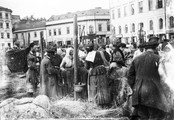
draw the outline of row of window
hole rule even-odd
[[[5,18],[8,19],[9,19],[9,13],[5,13]],[[3,14],[4,13],[0,12],[0,19],[3,18]]]
[[[0,21],[0,28],[4,28],[3,25],[2,21],[1,23]],[[6,28],[10,29],[9,28],[9,23],[6,23]]]
[[[1,33],[1,39],[4,39],[5,37],[5,33]],[[6,33],[7,37],[6,35],[6,38],[10,38],[10,33]]]
[[[163,20],[161,17],[159,20],[159,29],[163,29]],[[149,22],[149,30],[153,30],[154,29],[153,25],[154,27],[153,22],[151,19]],[[133,22],[131,25],[132,30],[131,28],[131,32],[135,32],[135,25]],[[128,33],[128,25],[125,25],[125,33]],[[118,29],[119,34],[121,34],[122,30],[121,26],[119,26]],[[139,24],[140,28],[141,28],[145,25],[142,23]],[[174,20],[174,19],[173,18],[173,20]],[[174,24],[173,23],[173,25],[174,25]]]
[[[62,31],[60,27],[58,30],[58,35],[57,33],[57,29],[55,29],[53,30],[53,34],[54,36],[59,35],[63,34],[62,33]],[[89,33],[92,34],[94,33],[94,28],[91,24],[89,27]],[[102,24],[98,24],[98,31],[100,31],[100,33],[103,29]],[[70,27],[66,27],[66,34],[70,34]],[[110,31],[110,25],[111,24],[107,23],[107,31]],[[49,32],[49,36],[53,35],[52,34],[52,30],[47,31]],[[80,26],[79,31],[81,31],[81,27]]]
[[[130,11],[130,14],[133,15],[135,14],[135,5],[133,4],[130,5],[130,10],[127,10],[127,6],[124,6],[124,16],[127,16],[127,11]],[[138,11],[139,13],[143,13],[143,1],[139,1],[141,2],[138,2]],[[148,7],[149,11],[153,10],[153,3],[154,5],[153,1],[155,0],[148,0]],[[157,9],[163,8],[163,4],[162,0],[158,0],[156,1],[157,3]],[[117,15],[119,19],[121,16],[121,8],[118,8],[117,11]],[[115,12],[113,9],[112,14],[112,19],[115,19]]]

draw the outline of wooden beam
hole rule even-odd
[[[41,55],[42,60],[44,56],[44,51],[43,48],[44,50],[43,43],[43,39],[44,41],[43,35],[43,31],[41,31],[40,34],[40,43]]]
[[[74,15],[74,20],[73,24],[74,28],[73,29],[74,33],[73,31],[74,45],[74,55],[73,53],[74,61],[74,84],[77,84],[78,78],[78,59],[77,61],[78,57],[77,59],[78,55],[78,33],[77,18],[77,14]],[[74,97],[76,101],[77,99],[77,94],[74,89]]]

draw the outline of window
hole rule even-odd
[[[58,32],[60,36],[61,34],[61,29],[59,27]]]
[[[157,7],[158,9],[163,7],[163,3],[162,0],[157,0]]]
[[[67,41],[67,45],[71,45],[71,41]]]
[[[34,32],[34,36],[36,39],[37,35],[37,32]]]
[[[89,27],[89,33],[92,34],[93,34],[93,26],[91,24]]]
[[[112,10],[112,18],[114,21],[115,17],[115,12],[116,11]]]
[[[51,36],[51,30],[49,30],[49,36]]]
[[[121,26],[119,26],[119,34],[121,34]]]
[[[153,31],[153,21],[151,19],[149,23],[150,27],[149,25],[151,31],[152,29]]]
[[[172,16],[168,19],[170,19],[170,28],[173,28],[174,26],[174,17]]]
[[[153,1],[152,0],[148,0],[149,11],[151,11],[153,8]]]
[[[54,29],[54,36],[56,36],[57,32],[56,34],[56,29]]]
[[[133,22],[132,27],[132,32],[135,32],[135,24]]]
[[[110,31],[110,22],[107,22],[107,31]]]
[[[143,1],[142,1],[138,3],[139,9],[139,13],[142,13],[143,11]]]
[[[8,43],[8,47],[11,48],[11,43]]]
[[[134,4],[131,4],[131,15],[134,15]]]
[[[163,19],[161,17],[159,20],[159,29],[163,29]]]
[[[70,34],[70,29],[71,28],[67,27],[67,34]]]
[[[9,28],[9,23],[6,23],[6,28]]]
[[[7,38],[10,38],[10,33],[7,33]]]
[[[4,36],[4,33],[1,33],[1,37],[3,40]]]
[[[119,7],[118,12],[118,18],[122,17],[121,16],[121,12]]]
[[[7,12],[5,15],[6,19],[10,18],[9,17]]]
[[[0,23],[0,28],[3,28],[3,23]]]
[[[102,31],[102,24],[98,24],[98,31]]]
[[[143,29],[144,25],[142,22],[140,23],[139,24],[139,29]]]
[[[124,6],[124,16],[127,16],[127,8],[128,7]]]
[[[2,18],[2,12],[0,12],[0,18]]]
[[[128,27],[129,26],[125,25],[125,33],[128,33]]]

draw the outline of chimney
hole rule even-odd
[[[94,9],[103,9],[101,7],[97,7]]]

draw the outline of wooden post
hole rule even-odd
[[[43,32],[41,30],[40,35],[40,46],[41,52],[41,56],[42,60],[44,56],[43,45],[43,40],[44,40],[43,36]]]
[[[78,79],[77,81],[78,77],[78,67],[77,69],[78,65],[77,59],[78,55],[78,50],[77,52],[78,48],[78,33],[77,18],[77,14],[74,15],[74,20],[73,25],[74,27],[73,31],[74,30],[73,34],[74,42],[74,57],[73,55],[74,59],[74,84],[78,84],[77,83]],[[77,95],[74,89],[74,97],[76,101],[77,99]]]
[[[22,33],[23,41],[23,47],[26,48],[25,40],[24,35],[24,33]]]
[[[30,44],[30,33],[28,33],[28,47]]]

